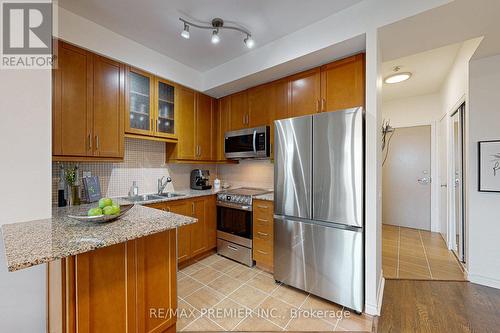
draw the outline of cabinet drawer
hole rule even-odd
[[[269,267],[273,267],[273,250],[255,248],[253,250],[253,258],[257,263],[259,265],[263,265]]]
[[[256,237],[254,237],[253,242],[253,249],[255,250],[259,250],[267,252],[272,252],[273,250],[273,243],[272,239],[264,239]]]
[[[265,232],[268,233],[272,233],[273,229],[273,220],[258,218],[260,217],[254,217],[253,220],[253,228],[254,232],[259,231]]]
[[[253,239],[256,240],[262,241],[268,243],[272,245],[273,243],[273,234],[272,230],[256,230],[254,229]]]
[[[268,216],[272,216],[273,212],[273,206],[272,202],[259,200],[255,200],[253,203],[253,207],[254,215],[262,216],[266,217]]]

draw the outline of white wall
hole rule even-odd
[[[1,115],[0,128],[0,146],[2,185],[0,193],[0,224],[4,224],[50,217],[51,143],[51,73],[47,70],[0,70],[0,111]],[[7,272],[4,253],[3,242],[0,238],[0,332],[44,332],[46,315],[45,280],[45,265],[35,267],[12,273]]]
[[[59,38],[95,52],[126,63],[189,87],[199,91],[203,90],[201,73],[181,63],[114,32],[80,16],[68,11],[64,8],[58,7],[58,27],[55,33]]]
[[[429,125],[434,121],[439,120],[442,111],[441,102],[441,97],[437,92],[436,94],[432,94],[416,96],[406,98],[396,99],[388,101],[384,101],[382,105],[382,116],[384,120],[389,120],[392,127],[407,127],[425,125]]]
[[[468,193],[469,203],[468,207],[469,223],[469,278],[471,282],[488,285],[500,289],[500,244],[499,240],[500,234],[500,216],[498,207],[500,203],[500,193],[484,193],[478,191],[478,164],[477,147],[478,141],[489,140],[500,140],[500,95],[499,91],[500,83],[500,55],[471,61],[469,72],[470,77],[469,88],[469,139],[468,146],[470,153],[468,167],[468,178],[469,182]]]

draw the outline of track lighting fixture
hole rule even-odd
[[[218,44],[221,38],[220,33],[221,30],[226,29],[238,31],[242,33],[246,36],[243,41],[246,47],[250,49],[255,46],[255,42],[250,32],[243,28],[235,26],[228,26],[224,25],[224,21],[219,18],[214,18],[210,24],[201,24],[193,23],[182,18],[178,19],[183,22],[184,26],[181,36],[186,39],[190,39],[190,32],[189,30],[191,26],[201,29],[208,29],[212,30],[211,42],[214,44]]]

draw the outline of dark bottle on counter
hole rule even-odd
[[[61,163],[60,168],[60,177],[58,185],[58,207],[65,207],[67,204],[67,202],[65,194],[65,187],[66,189],[65,182],[65,174],[63,165]]]

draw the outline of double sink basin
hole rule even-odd
[[[172,198],[185,196],[186,194],[170,192],[166,192],[168,193],[154,194],[147,194],[135,196],[127,196],[119,198],[122,199],[136,203],[147,202],[147,201],[164,199],[165,198]]]

